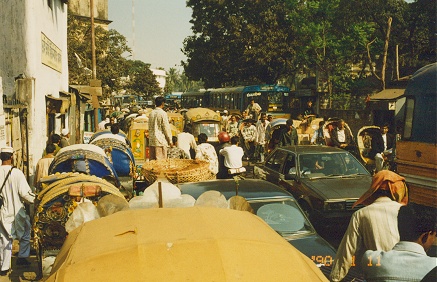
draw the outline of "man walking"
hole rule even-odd
[[[0,157],[2,161],[0,168],[0,182],[2,186],[0,195],[3,197],[3,203],[0,209],[0,256],[1,276],[6,276],[10,270],[12,253],[12,247],[13,239],[19,240],[19,249],[18,258],[15,264],[25,266],[30,265],[30,262],[26,259],[30,253],[30,234],[31,228],[29,216],[27,214],[23,202],[23,200],[29,203],[33,203],[35,197],[30,188],[23,173],[19,169],[12,167],[13,159],[13,148],[9,147],[1,148]]]
[[[173,147],[171,130],[167,114],[163,109],[165,104],[165,97],[160,96],[155,99],[155,103],[156,107],[150,114],[148,122],[149,132],[150,161],[151,160],[167,159],[167,147]]]

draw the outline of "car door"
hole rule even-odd
[[[286,189],[287,190],[292,193],[296,193],[299,188],[298,174],[298,163],[296,155],[294,152],[288,152],[288,153],[284,161],[284,164],[282,168],[282,172],[283,178],[279,181],[279,185]]]
[[[287,151],[279,148],[267,159],[264,166],[266,174],[266,180],[270,182],[278,185],[284,178],[283,170],[284,168],[284,164],[288,154]]]

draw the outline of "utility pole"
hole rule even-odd
[[[132,0],[132,57],[134,61],[135,59],[135,10],[134,5],[135,0]]]
[[[98,110],[99,106],[98,95],[98,89],[95,88],[100,88],[100,96],[101,94],[101,82],[96,79],[96,64],[95,43],[95,39],[94,16],[94,0],[90,0],[90,7],[91,29],[91,39],[92,61],[92,79],[90,82],[90,93],[94,110],[94,130],[97,131],[98,129]]]

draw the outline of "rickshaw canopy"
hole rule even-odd
[[[191,122],[208,121],[215,121],[220,122],[221,118],[220,113],[218,113],[210,109],[206,108],[192,108],[187,111],[185,115],[187,119]]]
[[[71,232],[56,259],[50,276],[46,281],[204,281],[328,281],[313,262],[287,242],[260,218],[248,212],[208,207],[143,209],[122,211],[84,224]]]

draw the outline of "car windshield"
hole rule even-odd
[[[336,153],[304,154],[299,156],[299,167],[301,178],[337,177],[343,177],[361,175],[369,175],[368,171],[357,161],[357,159],[347,152],[342,153]]]
[[[272,200],[254,201],[249,201],[249,202],[255,213],[265,221],[265,222],[282,236],[302,234],[315,232],[312,226],[305,217],[295,201],[290,199],[270,199]]]

